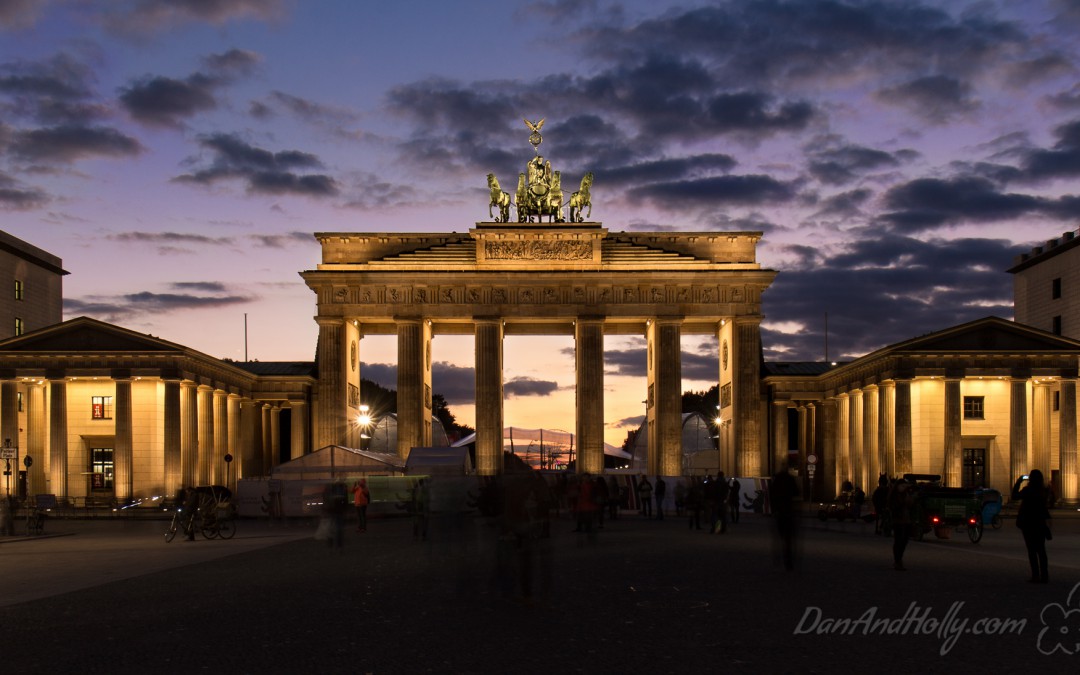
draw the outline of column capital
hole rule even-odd
[[[338,317],[315,316],[316,323],[321,327],[325,326],[332,327],[339,327],[345,325],[345,319]]]

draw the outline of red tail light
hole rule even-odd
[[[933,516],[931,520],[933,524],[938,524],[940,521],[939,517],[935,516]]]

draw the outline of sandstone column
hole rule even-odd
[[[577,472],[602,473],[604,466],[604,382],[603,363],[604,335],[602,319],[579,317],[575,324],[576,395],[576,422],[578,453]]]
[[[1032,442],[1030,451],[1031,461],[1031,468],[1041,468],[1049,481],[1049,468],[1051,464],[1052,446],[1051,437],[1051,399],[1052,393],[1050,385],[1044,382],[1033,382],[1032,390],[1033,404],[1031,424]]]
[[[743,476],[760,476],[768,460],[763,460],[761,445],[761,380],[760,376],[761,362],[760,316],[735,318],[732,332],[734,361],[733,376],[733,393],[734,415],[733,420],[736,463],[736,474]]]
[[[343,319],[327,317],[318,317],[319,333],[317,352],[317,363],[319,374],[318,385],[318,415],[315,432],[315,445],[317,449],[330,445],[346,443],[348,429],[347,380],[345,368],[346,360],[345,328]]]
[[[503,327],[501,318],[476,318],[474,328],[475,334],[476,444],[477,472],[481,475],[493,475],[501,473],[503,464],[503,372]]]
[[[647,473],[654,475],[679,476],[682,472],[681,355],[681,319],[662,318],[652,320],[647,329],[648,363],[648,440]]]
[[[307,413],[308,407],[305,400],[290,398],[289,402],[291,410],[290,458],[295,459],[311,452],[307,446],[307,435],[308,424]]]
[[[790,402],[786,400],[774,400],[772,410],[772,425],[773,467],[769,474],[785,469],[788,464],[789,447],[788,413]]]
[[[895,382],[889,381],[879,384],[878,401],[878,452],[880,472],[886,474],[890,479],[897,476],[895,457],[895,438],[894,434],[895,418]]]
[[[46,478],[48,469],[47,442],[47,417],[46,394],[45,386],[37,383],[27,385],[27,449],[26,454],[34,458],[34,463],[28,472],[28,493],[32,495],[47,492]]]
[[[212,459],[214,444],[214,402],[213,389],[206,385],[198,385],[198,435],[196,485],[210,485],[210,466]]]
[[[264,475],[261,464],[261,449],[256,442],[256,438],[259,433],[262,419],[257,410],[257,403],[251,399],[246,397],[241,400],[240,411],[241,440],[237,458],[234,461],[236,479]]]
[[[270,439],[271,455],[273,459],[272,467],[277,464],[278,460],[281,456],[281,441],[280,418],[282,409],[279,403],[274,403],[270,410]]]
[[[895,435],[894,442],[895,472],[900,475],[913,472],[913,450],[911,394],[911,378],[895,378],[895,396],[894,419]]]
[[[46,376],[50,383],[49,400],[50,453],[49,457],[50,475],[49,490],[59,498],[68,498],[68,455],[67,392],[66,379],[63,373],[50,373]]]
[[[182,484],[182,456],[181,386],[179,376],[162,376],[163,386],[163,408],[162,419],[164,448],[163,453],[164,487],[165,495],[171,498],[176,495]]]
[[[198,451],[200,435],[197,393],[198,387],[196,383],[184,379],[180,384],[180,413],[181,473],[180,482],[181,486],[187,487],[196,485],[199,474]],[[168,496],[175,496],[175,492]]]
[[[850,395],[845,393],[837,395],[836,416],[836,456],[837,478],[836,490],[841,492],[843,481],[851,479],[850,443],[851,439],[850,423],[851,411]]]
[[[1018,477],[1031,469],[1028,453],[1027,377],[1014,375],[1010,385],[1010,447],[1009,458],[1010,474],[1009,481],[1010,485]]]
[[[863,451],[865,478],[863,488],[866,493],[871,493],[877,483],[881,470],[879,462],[878,439],[878,421],[879,409],[877,401],[878,397],[878,386],[870,385],[863,389]]]
[[[835,398],[830,398],[823,401],[820,406],[822,415],[821,424],[823,440],[822,447],[822,455],[819,465],[818,473],[820,477],[823,500],[830,500],[835,498],[839,491],[839,487],[843,479],[840,470],[838,458],[839,450],[838,410],[842,408],[841,401]]]
[[[861,390],[854,390],[849,397],[849,413],[848,424],[849,432],[848,439],[850,470],[850,479],[854,485],[865,489],[866,485],[863,470],[864,465],[862,444],[863,438],[863,416],[862,412],[863,402],[863,394]]]
[[[228,394],[222,390],[216,388],[213,392],[213,416],[214,420],[213,453],[210,462],[210,474],[212,485],[225,485],[225,466],[224,457],[228,449],[229,437],[229,426],[227,400]]]
[[[962,477],[962,420],[961,377],[954,374],[947,374],[945,379],[944,412],[944,465],[943,478],[947,487],[961,487]]]
[[[407,458],[412,447],[427,447],[431,445],[431,409],[432,403],[430,358],[431,340],[431,329],[428,320],[410,319],[396,319],[398,356],[397,365],[397,416],[398,428],[397,451],[402,458]]]
[[[115,425],[114,456],[114,497],[121,505],[126,503],[133,497],[133,437],[132,414],[132,382],[129,372],[113,373],[115,389],[114,421]]]
[[[1078,472],[1077,443],[1077,410],[1076,381],[1075,377],[1066,377],[1061,380],[1059,432],[1060,433],[1059,458],[1060,475],[1062,484],[1058,488],[1060,498],[1074,504],[1080,496],[1078,489],[1080,485],[1080,476]]]

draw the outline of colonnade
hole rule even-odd
[[[107,375],[74,377],[62,371],[49,371],[43,376],[0,379],[0,439],[11,438],[18,447],[20,470],[29,454],[33,461],[27,470],[28,494],[51,493],[61,497],[84,496],[88,489],[72,482],[89,473],[90,466],[73,466],[74,442],[112,443],[113,497],[122,503],[153,488],[170,497],[182,486],[216,484],[234,487],[238,478],[263,475],[278,462],[280,450],[280,414],[286,405],[292,412],[291,454],[294,458],[308,453],[308,403],[296,397],[278,401],[258,401],[235,390],[199,382],[169,373],[158,377],[134,376],[127,370],[111,370]],[[72,400],[71,391],[79,380],[95,380],[94,393],[109,391],[100,381],[112,380],[112,419],[87,421],[91,416],[89,400]],[[19,429],[20,414],[26,428]]]
[[[945,486],[962,486],[964,438],[972,437],[1007,446],[1003,464],[1008,476],[991,476],[991,482],[999,489],[1008,489],[1014,478],[1034,468],[1040,468],[1049,476],[1051,467],[1056,465],[1060,476],[1057,495],[1070,501],[1078,498],[1076,377],[1056,376],[1038,379],[1025,372],[993,379],[1008,379],[1007,418],[996,423],[969,419],[966,435],[961,384],[967,376],[963,369],[917,379],[912,374],[832,392],[817,399],[773,399],[770,437],[778,458],[787,453],[788,409],[798,410],[798,451],[804,472],[810,454],[817,458],[816,482],[826,499],[835,496],[846,479],[868,491],[881,473],[891,477],[921,471],[941,475]],[[935,379],[941,381],[939,399],[923,403],[920,410],[912,412],[912,383]],[[915,427],[941,429],[940,437],[913,439]],[[940,409],[941,420],[927,419]],[[1056,439],[1052,434],[1056,419]]]
[[[676,475],[682,474],[682,392],[681,341],[684,321],[674,317],[654,317],[642,320],[648,353],[646,406],[649,432],[647,471],[651,474]],[[318,317],[320,415],[316,421],[316,448],[333,444],[356,445],[355,421],[359,413],[359,398],[350,399],[350,386],[360,378],[353,352],[363,336],[367,320],[362,316],[344,318]],[[427,318],[395,318],[393,332],[380,323],[379,332],[396,334],[398,359],[398,454],[406,458],[412,447],[423,447],[431,444],[431,344],[440,327]],[[475,316],[470,320],[475,349],[476,469],[482,475],[498,474],[502,468],[504,413],[503,345],[508,327],[514,328],[514,321],[501,316]],[[605,318],[583,314],[570,323],[575,341],[576,420],[577,472],[601,473],[604,466],[604,354]],[[748,326],[752,339],[734,339],[731,369],[740,372],[742,376],[727,376],[735,388],[735,396],[726,413],[732,419],[730,444],[733,464],[747,475],[756,475],[768,462],[761,459],[762,446],[757,435],[760,401],[758,316],[734,320],[717,318],[713,323],[720,339],[730,339],[731,323]]]

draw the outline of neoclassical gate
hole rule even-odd
[[[431,444],[431,339],[437,334],[474,334],[475,340],[477,471],[488,475],[501,469],[503,417],[503,341],[505,335],[574,335],[576,356],[576,427],[579,451],[578,472],[602,472],[604,427],[603,342],[604,334],[635,334],[647,338],[648,473],[671,475],[681,474],[681,335],[709,334],[718,336],[721,431],[725,469],[740,475],[759,475],[770,467],[764,455],[760,366],[761,295],[777,275],[755,261],[760,232],[610,232],[598,222],[579,222],[593,176],[586,174],[580,190],[563,203],[559,177],[538,153],[518,180],[518,222],[510,222],[508,198],[491,175],[492,204],[501,207],[497,222],[481,222],[466,233],[316,233],[323,250],[319,266],[300,274],[317,296],[319,333],[317,357],[319,374],[314,431],[316,449],[332,443],[358,447],[360,338],[371,333],[397,335],[398,452],[406,457],[410,449]],[[537,194],[560,196],[549,204],[537,202]],[[569,203],[571,218],[564,221],[563,210]]]
[[[431,338],[439,334],[474,334],[475,340],[477,467],[485,475],[500,471],[503,421],[503,339],[505,335],[574,335],[576,352],[578,471],[598,472],[603,467],[603,335],[628,334],[645,336],[648,350],[647,407],[649,438],[649,472],[675,476],[681,472],[681,337],[684,333],[717,335],[723,445],[731,450],[729,471],[756,476],[769,467],[763,460],[760,381],[760,298],[777,273],[762,269],[755,259],[758,232],[611,233],[599,223],[479,223],[466,234],[317,233],[322,249],[322,264],[300,274],[317,296],[319,378],[314,447],[336,444],[359,446],[355,421],[360,409],[360,338],[371,333],[397,335],[399,454],[431,443]]]

